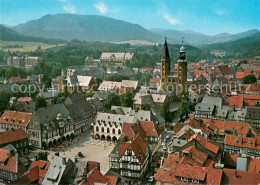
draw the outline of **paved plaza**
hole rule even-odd
[[[106,173],[108,171],[109,167],[109,158],[108,156],[114,147],[116,145],[112,144],[108,144],[104,148],[104,146],[101,141],[96,141],[92,140],[91,142],[91,137],[90,132],[89,132],[84,135],[78,138],[78,141],[67,147],[59,151],[59,155],[62,157],[67,157],[71,159],[74,162],[76,157],[80,162],[80,160],[87,161],[95,161],[100,162],[100,169],[102,173]],[[55,155],[55,152],[51,151],[48,151],[48,159],[52,159],[50,158]],[[78,157],[77,155],[80,151],[84,156],[83,158]],[[33,153],[35,154],[40,151],[45,151],[43,150],[35,150]]]

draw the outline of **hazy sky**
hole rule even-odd
[[[146,28],[161,28],[183,30],[191,30],[207,34],[213,34],[225,32],[232,33],[236,33],[252,29],[260,29],[260,0],[103,0],[99,1],[93,0],[0,0],[0,24],[15,25],[24,23],[30,20],[37,19],[47,14],[65,13],[90,15],[102,15],[115,18],[133,23],[139,24]]]

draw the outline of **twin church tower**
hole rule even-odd
[[[161,89],[165,91],[171,91],[169,92],[175,91],[177,96],[184,96],[187,91],[186,82],[187,84],[187,70],[186,53],[185,49],[183,45],[183,41],[182,40],[182,45],[179,51],[179,58],[177,62],[177,75],[172,73],[171,72],[171,62],[168,47],[167,40],[165,39],[164,49],[163,52],[161,60]]]

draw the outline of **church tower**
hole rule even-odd
[[[182,86],[183,90],[181,94],[179,95],[183,96],[187,91],[186,87],[187,79],[187,66],[186,57],[186,53],[185,49],[183,45],[183,41],[182,40],[182,45],[179,51],[179,60],[177,62],[177,68],[178,82],[179,86]]]
[[[164,49],[163,51],[161,61],[161,84],[165,82],[166,82],[166,78],[170,73],[170,66],[171,64],[169,52],[166,37],[165,40]]]

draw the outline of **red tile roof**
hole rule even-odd
[[[249,87],[248,91],[259,91],[260,93],[260,84],[251,84]]]
[[[229,65],[221,65],[223,66],[218,66],[218,68],[223,76],[229,75],[233,75],[234,74],[232,70],[227,66]]]
[[[250,158],[249,161],[249,167],[248,171],[258,173],[260,173],[260,159],[258,158]]]
[[[20,82],[24,80],[20,77],[12,77],[10,78],[11,82]]]
[[[18,102],[28,102],[32,101],[32,98],[30,97],[20,97],[18,100]]]
[[[160,83],[160,79],[158,78],[152,78],[154,79],[150,79],[149,82],[150,83]]]
[[[190,126],[191,127],[195,129],[199,129],[208,136],[209,136],[214,133],[213,132],[213,131],[206,127],[204,124],[200,123],[200,121],[196,119],[189,119],[191,120],[187,120]]]
[[[201,145],[202,145],[208,150],[216,154],[219,152],[219,147],[207,141],[204,137],[197,133],[198,134],[193,135],[190,139],[189,141],[192,141],[194,139],[201,143]]]
[[[19,128],[19,129],[7,131],[5,132],[0,132],[0,145],[6,144],[16,141],[26,139],[28,138],[28,136],[25,131],[21,128]]]
[[[118,177],[116,176],[108,176],[106,175],[105,177],[110,184],[112,185],[116,185],[118,180]]]
[[[237,136],[231,135],[226,135],[225,138],[224,143],[225,145],[229,145],[238,147],[249,148],[253,149],[260,150],[260,139],[244,137]]]
[[[156,131],[154,123],[151,121],[140,121],[141,127],[142,127],[144,131],[146,136],[149,137],[158,137],[157,131]]]
[[[260,175],[259,173],[255,173],[244,171],[230,169],[224,168],[223,171],[222,184],[232,184],[236,185],[255,184],[259,184],[260,180]]]
[[[7,162],[3,164],[4,163],[0,164],[0,169],[4,171],[10,171],[8,172],[18,173],[18,154],[16,151],[12,156],[10,152],[3,149],[0,149],[0,161],[2,162],[7,161]]]
[[[49,168],[51,163],[49,161],[45,161],[39,160],[37,161],[33,161],[33,162],[30,167],[30,169],[31,169],[37,166],[39,167],[39,176],[43,178],[44,178]]]
[[[89,161],[87,162],[87,166],[88,170],[87,168],[88,172],[89,172],[93,170],[93,169],[98,167],[98,162],[94,161]]]
[[[27,126],[30,121],[32,117],[32,113],[28,113],[22,112],[10,111],[8,110],[4,112],[0,119],[0,123],[5,124],[15,125],[16,126],[27,127]]]
[[[256,131],[255,130],[249,123],[243,122],[228,121],[224,120],[219,120],[203,119],[203,122],[206,123],[210,124],[212,126],[216,129],[229,131],[233,131],[237,134],[245,135],[250,131],[251,131],[252,135],[257,135]]]
[[[146,142],[145,142],[143,137],[139,134],[138,133],[132,141],[125,142],[121,142],[119,147],[119,158],[121,158],[126,151],[127,150],[132,151],[134,152],[136,157],[141,164],[145,161],[145,155],[147,150],[147,146]]]
[[[86,185],[93,185],[99,183],[104,183],[104,184],[108,182],[107,180],[96,167],[95,169],[94,169],[90,172],[88,173],[86,181]]]
[[[174,166],[167,170],[163,169],[159,169],[155,175],[154,175],[156,180],[162,182],[164,182],[174,184],[195,184],[183,181],[177,180],[179,179],[175,177],[183,177],[191,179],[195,179],[203,181],[203,184],[221,184],[222,174],[222,170],[219,170],[211,168],[204,167],[194,166],[183,164],[181,164]]]
[[[51,163],[47,161],[37,160],[39,161],[33,161],[28,171],[23,174],[21,178],[25,178],[31,183],[35,183],[36,180],[37,182],[37,184],[41,184],[42,180],[45,176],[49,168]]]

